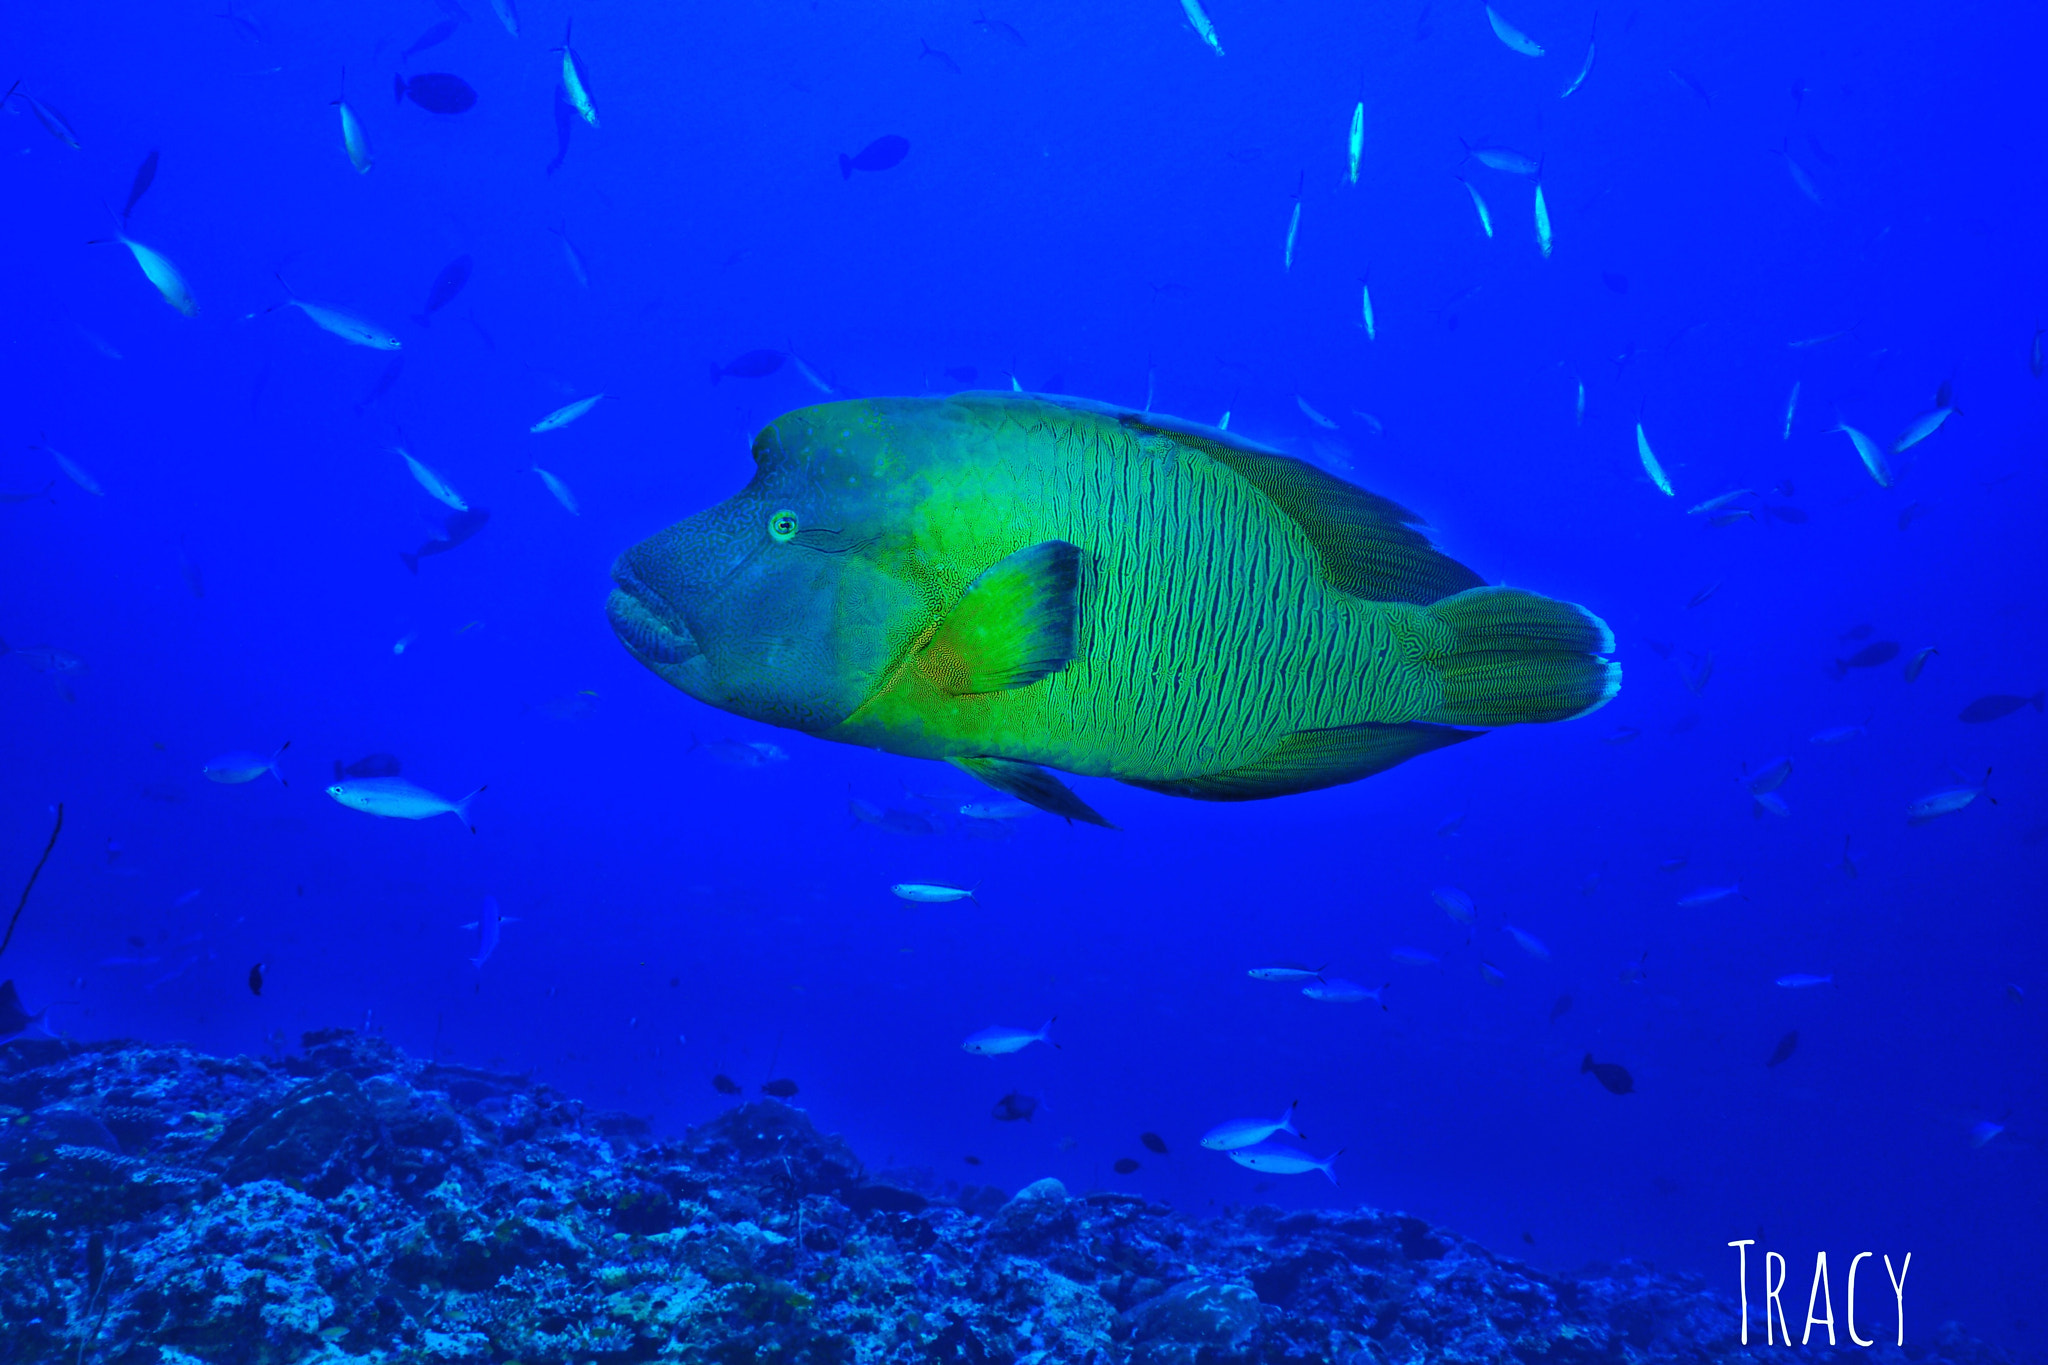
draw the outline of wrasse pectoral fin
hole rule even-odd
[[[1415,722],[1402,724],[1363,723],[1351,726],[1299,731],[1288,736],[1263,758],[1236,769],[1189,778],[1167,780],[1121,779],[1128,784],[1168,795],[1215,801],[1257,800],[1346,784],[1385,770],[1422,753],[1479,736],[1486,731]]]
[[[1057,777],[1036,765],[1016,760],[990,756],[952,757],[950,762],[991,787],[1037,808],[1070,820],[1078,820],[1105,828],[1117,828],[1083,801]]]
[[[1005,557],[976,578],[921,651],[919,662],[936,687],[955,696],[1003,691],[1026,686],[1063,669],[1074,656],[1080,552],[1073,544],[1054,540],[1032,545]]]

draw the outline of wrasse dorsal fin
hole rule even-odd
[[[1478,574],[1436,549],[1416,527],[1422,518],[1407,509],[1294,458],[1236,445],[1227,441],[1173,433],[1179,441],[1196,446],[1251,484],[1303,530],[1321,556],[1328,581],[1341,591],[1366,600],[1428,604],[1484,583]]]
[[[970,695],[1020,688],[1062,670],[1072,658],[1076,647],[1080,550],[1067,542],[1052,539],[1018,550],[984,571],[973,582],[918,655],[918,665],[939,689],[953,695]]]

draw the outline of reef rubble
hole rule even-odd
[[[640,1118],[596,1111],[529,1079],[408,1057],[378,1037],[333,1030],[306,1034],[300,1051],[276,1058],[216,1058],[174,1046],[25,1039],[0,1049],[0,1361],[114,1365],[623,1365],[641,1361],[1133,1365],[1684,1362],[1743,1361],[1733,1301],[1694,1278],[1627,1262],[1564,1275],[1531,1267],[1413,1217],[1365,1209],[1295,1212],[1252,1206],[1198,1218],[1126,1193],[1072,1194],[1050,1179],[1015,1192],[868,1173],[841,1139],[820,1133],[802,1110],[772,1099],[740,1104],[679,1137],[657,1137]],[[2002,1353],[1948,1325],[1906,1348],[1811,1350],[1801,1356],[1929,1365],[2008,1365]]]

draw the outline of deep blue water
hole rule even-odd
[[[563,7],[529,2],[515,41],[483,5],[406,69],[460,73],[479,94],[465,114],[391,101],[395,60],[454,0],[236,8],[246,26],[181,3],[16,11],[6,72],[76,130],[69,149],[16,97],[3,117],[4,490],[51,490],[0,512],[0,873],[9,904],[64,801],[64,834],[0,970],[65,1030],[260,1052],[315,1026],[369,1023],[411,1050],[515,1068],[674,1127],[724,1105],[710,1077],[783,1077],[869,1160],[1014,1187],[1046,1173],[1199,1206],[1257,1199],[1402,1207],[1548,1265],[1640,1256],[1735,1284],[1728,1239],[1761,1235],[1803,1292],[1815,1253],[1910,1252],[1908,1339],[1951,1316],[1988,1338],[2031,1345],[2048,1322],[2048,1053],[2048,748],[2036,709],[1970,725],[1967,703],[2048,684],[2042,589],[2048,385],[2028,361],[2048,311],[2040,75],[2048,12],[2030,4],[1609,6],[1517,0],[1502,15],[1549,49],[1533,60],[1495,38],[1480,6],[1213,5],[1220,60],[1167,0],[1113,7],[1044,4],[957,4],[581,5],[573,33],[600,111],[550,175]],[[1077,778],[1120,833],[1032,818],[992,840],[952,812],[983,793],[953,770],[766,730],[680,696],[624,654],[601,610],[615,553],[745,483],[751,432],[820,395],[796,369],[711,384],[710,367],[760,347],[791,351],[845,395],[1010,385],[1174,413],[1327,462],[1429,516],[1444,547],[1487,577],[1586,603],[1615,627],[1623,691],[1590,719],[1500,732],[1350,787],[1252,805],[1204,805]],[[485,782],[476,827],[370,819],[323,796],[333,760],[382,751],[450,797]],[[1260,1177],[1194,1145],[1210,1124],[1299,1102],[1310,1149],[1343,1148],[1342,1183]],[[402,443],[492,516],[473,541],[406,572],[437,511],[389,447]],[[177,264],[200,310],[180,317],[107,236],[139,162],[162,157],[127,231]],[[275,277],[403,339],[397,381],[366,403],[391,361],[283,309]],[[1889,442],[1951,382],[1958,413],[1876,485],[1835,421]],[[1283,958],[1389,988],[1386,1008],[1321,1004],[1244,973]],[[1556,251],[1538,252],[1529,179],[1462,160],[1459,138],[1539,155]],[[988,1060],[960,1051],[968,1032],[1057,1015],[1060,1048]],[[208,782],[209,758],[287,741],[286,786]],[[1991,767],[1990,801],[1911,827],[1908,802]],[[904,879],[979,883],[979,904],[905,906],[887,890]],[[842,179],[837,158],[888,132],[910,140],[901,166]],[[1787,816],[1754,816],[1742,776],[1782,754]],[[428,327],[413,323],[437,271],[467,253],[474,276]],[[517,919],[480,972],[470,922],[487,894]],[[343,71],[376,160],[358,175],[337,126]],[[849,796],[928,817],[924,838],[854,821]],[[772,741],[788,759],[749,769],[714,758],[718,740]],[[1586,1051],[1631,1070],[1637,1093],[1611,1096],[1578,1068]],[[1753,516],[1719,527],[1686,508],[1741,487]],[[599,390],[604,402],[559,432],[528,433],[543,413]],[[1830,662],[1882,640],[1901,656],[1835,679]],[[1471,935],[1431,902],[1450,884],[1478,903]],[[1653,488],[1634,449],[1639,418],[1676,490]],[[1364,101],[1360,182],[1344,184],[1346,124]],[[1045,1100],[1029,1124],[989,1116],[1011,1089]],[[29,666],[39,645],[86,661],[60,680]],[[575,490],[572,518],[527,469],[536,460]],[[1747,897],[1680,908],[1697,887],[1739,882]],[[1359,277],[1370,279],[1378,339],[1359,327]],[[1778,988],[1788,972],[1833,973],[1834,988]],[[1399,945],[1442,954],[1441,970],[1394,962]],[[1560,99],[1597,31],[1598,63]],[[1456,173],[1488,201],[1489,240]]]

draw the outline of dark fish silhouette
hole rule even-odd
[[[1162,1137],[1155,1132],[1146,1131],[1140,1135],[1141,1144],[1150,1151],[1158,1155],[1165,1155],[1169,1152],[1167,1145]]]
[[[944,69],[955,75],[961,75],[962,71],[957,62],[948,54],[941,50],[932,48],[926,40],[920,38],[921,50],[919,59],[932,58]]]
[[[1568,992],[1560,995],[1552,1007],[1549,1014],[1549,1022],[1553,1025],[1571,1011],[1574,1002],[1572,997]]]
[[[8,1037],[20,1033],[26,1029],[34,1017],[26,1012],[13,981],[10,979],[0,983],[0,1037]]]
[[[380,373],[373,386],[355,406],[358,415],[362,415],[369,405],[389,392],[396,382],[405,363],[405,356],[400,354],[394,356]]]
[[[965,386],[972,386],[978,375],[977,366],[962,366],[948,367],[943,372],[946,376],[956,382]]]
[[[766,377],[781,369],[787,358],[786,353],[771,349],[757,349],[746,353],[723,365],[713,363],[711,367],[711,382],[715,385],[724,377],[752,379]]]
[[[1614,1063],[1599,1063],[1594,1061],[1592,1054],[1588,1051],[1582,1060],[1581,1073],[1592,1073],[1602,1086],[1612,1093],[1618,1095],[1626,1095],[1634,1092],[1633,1078],[1626,1068]]]
[[[999,19],[991,19],[979,13],[973,21],[974,26],[987,33],[1003,37],[1020,47],[1028,46],[1026,40],[1018,30],[1008,23]]]
[[[969,1165],[978,1167],[983,1164],[980,1158],[971,1154],[963,1157],[964,1162]]]
[[[917,836],[928,836],[936,833],[935,827],[924,817],[914,812],[891,808],[885,809],[854,797],[849,803],[850,812],[860,821],[896,833]]]
[[[1116,1173],[1123,1175],[1128,1175],[1140,1169],[1140,1163],[1136,1160],[1128,1157],[1124,1157],[1116,1160],[1113,1164],[1113,1168]]]
[[[721,1073],[716,1075],[712,1079],[712,1085],[717,1092],[723,1095],[736,1095],[740,1093],[742,1088],[738,1083],[728,1076]]]
[[[563,165],[570,143],[573,130],[579,116],[558,85],[554,90],[553,101],[553,116],[558,145],[556,155],[545,167],[545,173],[551,175]]]
[[[47,1006],[43,1011],[32,1014],[26,1010],[13,981],[0,981],[0,1040],[11,1039],[38,1028],[46,1035],[50,1033],[47,1018],[49,1011]]]
[[[432,112],[457,115],[473,107],[477,98],[475,90],[460,77],[446,73],[425,73],[409,78],[394,74],[395,99],[401,101],[409,96],[419,106]]]
[[[2038,712],[2043,711],[2048,695],[2038,691],[2030,696],[1994,694],[1978,698],[1966,706],[1958,715],[1959,720],[1966,723],[1985,723],[2002,718],[2030,705]]]
[[[361,778],[398,776],[401,771],[401,763],[398,756],[378,751],[346,765],[340,759],[334,760],[334,769],[337,780],[347,777]]]
[[[1809,516],[1804,510],[1793,506],[1769,505],[1764,508],[1766,514],[1788,524],[1806,524],[1809,520]]]
[[[1707,89],[1693,76],[1674,67],[1668,68],[1671,76],[1705,104],[1711,107],[1711,96]]]
[[[799,1088],[796,1082],[787,1078],[771,1080],[760,1087],[761,1092],[776,1098],[787,1100],[799,1093]]]
[[[259,962],[250,967],[247,979],[248,987],[253,995],[260,997],[262,993],[263,983],[263,963]]]
[[[473,262],[469,255],[464,254],[452,261],[439,273],[431,284],[428,298],[423,313],[413,316],[413,321],[423,326],[428,325],[432,314],[444,307],[460,293],[470,279]]]
[[[1894,641],[1877,641],[1863,648],[1846,659],[1835,659],[1833,666],[1833,675],[1838,679],[1845,677],[1849,670],[1859,668],[1869,668],[1879,666],[1898,656],[1901,647]]]
[[[473,508],[465,511],[453,512],[444,521],[442,534],[423,543],[419,549],[411,553],[401,552],[400,557],[411,572],[417,573],[419,559],[453,550],[478,532],[489,518],[489,510],[484,508]]]
[[[1030,1121],[1041,1103],[1036,1097],[1012,1091],[997,1101],[992,1110],[992,1116],[999,1121],[1012,1122],[1020,1120]]]
[[[854,171],[877,172],[893,168],[904,160],[910,148],[909,142],[901,136],[891,134],[878,137],[850,157],[843,153],[838,156],[843,178],[850,179]]]
[[[419,53],[443,42],[455,33],[460,21],[454,18],[448,18],[433,25],[400,54],[399,59],[402,62]]]
[[[1797,1029],[1787,1032],[1778,1042],[1766,1065],[1770,1067],[1776,1067],[1791,1058],[1797,1049],[1799,1038]]]
[[[121,214],[124,223],[131,214],[139,201],[151,186],[158,168],[159,151],[152,149],[137,170],[129,195]]]

